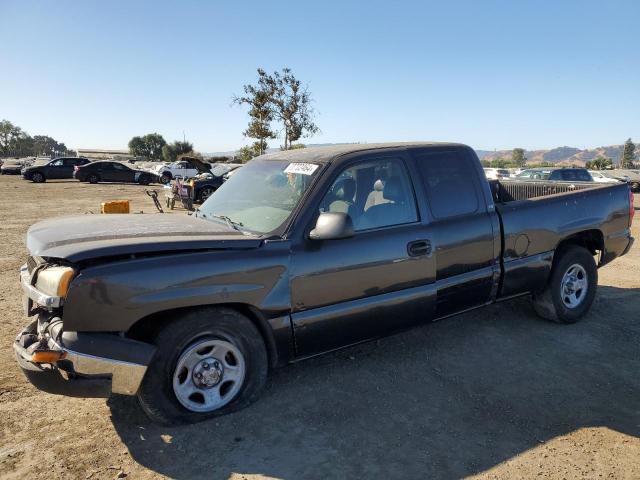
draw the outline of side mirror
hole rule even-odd
[[[330,240],[348,238],[354,236],[354,229],[352,219],[348,214],[339,212],[324,212],[319,215],[315,228],[309,233],[309,238],[313,240]]]

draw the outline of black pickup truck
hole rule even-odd
[[[46,391],[78,396],[137,395],[144,410],[156,421],[170,423],[192,422],[242,408],[257,398],[271,368],[518,296],[530,295],[540,316],[561,323],[574,323],[588,312],[597,290],[597,268],[628,252],[633,240],[629,233],[634,211],[629,186],[548,182],[487,181],[473,149],[459,144],[410,143],[354,145],[279,152],[258,157],[237,172],[192,215],[113,215],[70,217],[43,221],[31,227],[26,238],[30,256],[21,271],[26,313],[34,318],[13,342],[18,361],[30,382]]]

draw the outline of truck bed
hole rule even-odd
[[[613,184],[601,184],[593,182],[580,182],[542,181],[516,180],[502,179],[504,180],[490,180],[489,182],[495,203],[503,203],[540,197],[589,189],[605,187],[609,187]]]
[[[522,283],[537,283],[543,288],[552,264],[554,253],[561,241],[576,237],[576,242],[587,247],[594,253],[599,253],[599,265],[604,265],[625,252],[630,247],[629,218],[629,187],[626,183],[606,184],[570,182],[523,181],[502,180],[489,182],[503,232],[502,257],[503,281],[500,295],[508,296],[522,290]]]

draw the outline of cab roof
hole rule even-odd
[[[262,160],[282,160],[294,162],[327,163],[341,156],[352,153],[374,150],[415,147],[445,147],[468,148],[467,146],[459,143],[435,142],[390,142],[388,143],[352,144],[343,144],[327,146],[305,148],[276,152],[263,155],[255,158]]]

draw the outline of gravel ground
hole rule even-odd
[[[526,298],[496,305],[368,344],[336,352],[275,371],[260,401],[236,414],[191,426],[166,429],[149,423],[133,398],[77,399],[43,394],[29,385],[16,367],[10,344],[25,322],[16,272],[25,259],[24,235],[29,225],[41,219],[69,213],[98,212],[101,200],[131,198],[134,211],[156,212],[142,187],[122,185],[84,185],[69,180],[36,185],[11,176],[0,178],[2,238],[0,245],[0,310],[5,313],[0,328],[0,477],[9,479],[102,478],[338,478],[640,478],[640,275],[640,257],[637,246],[625,257],[600,270],[600,289],[590,314],[579,325],[561,326],[538,320]]]

